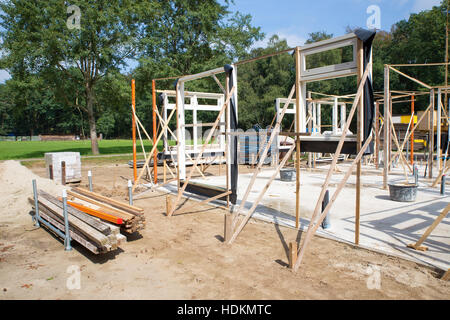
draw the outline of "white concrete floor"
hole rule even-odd
[[[429,249],[424,252],[407,248],[408,244],[415,243],[432,223],[450,201],[450,185],[447,186],[447,192],[445,196],[440,195],[440,187],[430,188],[430,182],[423,179],[424,168],[419,167],[420,179],[416,202],[410,203],[392,202],[389,197],[389,190],[382,190],[382,169],[377,171],[372,167],[363,167],[361,199],[360,236],[360,245],[369,248],[403,257],[434,266],[444,270],[450,269],[450,216],[446,217],[432,233],[424,243]],[[277,176],[256,209],[253,218],[289,227],[295,228],[295,182],[282,182]],[[324,230],[320,227],[316,233],[331,237],[341,241],[354,243],[355,217],[355,176],[353,174],[340,194],[330,212],[331,228]],[[313,212],[327,173],[327,166],[321,166],[320,172],[309,172],[307,168],[301,170],[301,229],[306,230],[311,216]],[[245,207],[250,208],[260,192],[274,171],[273,169],[265,169],[259,175]],[[240,174],[238,182],[238,206],[250,181],[252,174]],[[330,199],[349,164],[339,164],[338,166],[342,173],[335,173],[330,184]],[[196,181],[206,184],[217,186],[225,186],[225,177],[212,176]],[[405,180],[402,169],[396,167],[390,176],[390,181]],[[176,183],[166,187],[167,191],[176,192]],[[245,237],[245,229],[238,237]],[[411,174],[408,179],[413,182]],[[439,171],[435,169],[434,175]],[[196,194],[191,197],[196,198]]]

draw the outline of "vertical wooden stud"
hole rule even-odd
[[[296,180],[296,228],[299,229],[300,213],[300,160],[301,162],[300,153],[300,137],[298,134],[301,130],[301,110],[302,106],[301,103],[303,99],[301,99],[301,87],[302,87],[300,74],[301,70],[301,59],[300,50],[297,46],[295,50],[296,74],[296,79],[295,83],[296,89],[296,97],[295,130],[296,134],[295,141],[296,145],[295,156]]]
[[[297,258],[298,251],[298,247],[296,242],[291,242],[289,245],[289,268],[292,269],[294,268]]]
[[[378,171],[379,167],[379,160],[380,142],[379,127],[380,121],[379,123],[380,115],[379,110],[380,104],[377,100],[375,107],[375,135],[376,139],[375,144],[375,166]]]
[[[410,148],[410,161],[411,165],[414,165],[414,126],[415,128],[414,118],[411,121],[411,129]],[[415,111],[415,95],[413,94],[411,98],[411,115],[414,117]]]
[[[438,89],[437,108],[437,116],[436,123],[437,127],[436,132],[437,162],[438,170],[440,172],[442,168],[441,155],[441,112],[441,102],[442,96],[441,89]]]
[[[136,184],[137,176],[137,166],[136,145],[136,123],[135,114],[136,110],[135,105],[135,81],[133,78],[131,86],[132,92],[132,130],[133,150],[133,173],[134,181]]]
[[[390,128],[389,119],[390,119],[389,115],[390,85],[390,70],[388,65],[385,65],[384,76],[384,129],[383,162],[384,163],[383,170],[383,189],[388,189],[388,178],[389,164],[390,160],[389,157],[389,140],[390,134],[389,136]]]
[[[433,177],[433,171],[434,149],[434,129],[435,117],[434,119],[435,113],[435,93],[433,89],[432,89],[430,94],[431,104],[430,115],[429,119],[430,123],[430,128],[429,132],[430,136],[429,150],[428,169],[428,175],[431,180]]]
[[[361,187],[361,160],[357,162],[356,177],[356,189],[355,222],[355,244],[358,245],[359,244],[360,226],[360,217]],[[363,91],[359,103],[357,111],[357,153],[359,153],[361,149],[364,136],[364,89]],[[357,48],[358,52],[358,85],[361,83],[364,72],[364,60],[363,62],[364,52],[362,40],[358,40]]]
[[[154,146],[157,142],[156,138],[157,140],[156,110],[157,107],[156,102],[156,87],[155,80],[152,80],[152,98],[153,110],[152,108],[153,116],[153,144]],[[154,183],[157,184],[158,176],[157,170],[158,172],[158,166],[157,151],[156,149],[153,155],[154,169]]]
[[[66,163],[67,162],[63,161],[61,163],[61,181],[62,185],[65,185],[66,183]]]
[[[225,219],[224,224],[224,242],[227,243],[231,238],[233,234],[233,215],[229,213],[226,213],[224,216]]]
[[[166,196],[166,215],[169,215],[170,212],[172,212],[173,206],[171,196],[167,195],[169,196]]]

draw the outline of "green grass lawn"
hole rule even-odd
[[[0,141],[0,160],[21,159],[43,158],[46,152],[80,152],[80,156],[85,156],[92,155],[91,148],[91,144],[89,140],[82,141]],[[102,140],[98,142],[101,155],[121,154],[132,153],[132,140]],[[151,151],[152,144],[148,141],[144,141],[144,147],[147,152]],[[139,140],[137,142],[137,152],[142,152]],[[158,146],[161,150],[162,143],[161,141]]]

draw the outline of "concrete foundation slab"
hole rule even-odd
[[[361,199],[361,205],[360,246],[393,255],[446,270],[450,267],[450,217],[446,217],[431,234],[423,245],[428,246],[428,251],[417,251],[406,246],[411,243],[415,243],[443,210],[450,200],[449,192],[441,196],[439,186],[432,189],[430,180],[419,182],[418,192],[416,201],[411,203],[394,202],[389,199],[389,190],[382,190],[382,170],[377,171],[372,167],[363,167]],[[253,214],[253,218],[282,225],[288,227],[295,228],[295,182],[282,182],[278,176],[273,182]],[[354,243],[355,217],[355,175],[348,180],[346,187],[342,190],[330,212],[331,228],[325,230],[319,228],[317,234],[345,242]],[[327,166],[322,166],[320,171],[308,171],[303,168],[300,175],[301,183],[300,199],[301,203],[301,219],[300,228],[306,231],[327,173]],[[272,169],[262,170],[245,206],[248,210],[273,173]],[[334,173],[329,189],[331,197],[348,167],[348,163],[338,164],[340,172]],[[238,206],[253,174],[243,174],[239,176],[238,197]],[[211,185],[225,187],[225,177],[212,176],[205,179],[192,180]],[[395,168],[390,176],[390,181],[406,181],[401,168]],[[176,182],[166,187],[167,191],[176,193]],[[189,194],[192,199],[202,199],[198,196]],[[409,182],[413,182],[414,178],[409,174]],[[245,229],[238,237],[245,237]],[[424,168],[419,167],[419,172],[422,178],[422,172]]]

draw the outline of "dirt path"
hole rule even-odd
[[[413,263],[352,247],[344,244],[316,237],[305,257],[304,263],[298,272],[294,273],[287,268],[288,258],[287,244],[297,238],[297,231],[273,225],[251,221],[233,245],[229,247],[222,242],[224,211],[203,206],[203,211],[185,213],[169,218],[165,216],[165,194],[155,192],[140,200],[136,200],[135,204],[144,208],[147,221],[146,229],[123,245],[118,253],[95,257],[78,245],[70,252],[65,252],[62,244],[47,231],[33,228],[30,216],[24,215],[19,219],[12,218],[4,207],[0,212],[0,298],[5,299],[448,299],[450,295],[450,283],[437,279],[437,272]],[[131,177],[133,171],[125,165],[114,163],[110,165],[83,165],[84,182],[88,169],[93,171],[95,188],[105,194],[121,199],[126,193],[126,179]],[[66,285],[75,275],[67,272],[70,265],[81,270],[81,289],[69,290]],[[0,173],[0,188],[2,193],[8,187]],[[41,176],[45,175],[43,167],[34,167],[32,171]]]

